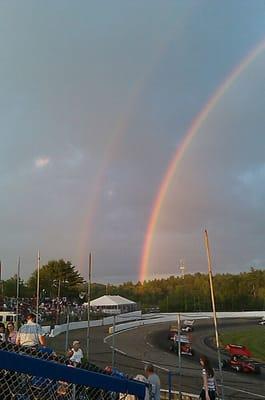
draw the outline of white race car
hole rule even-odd
[[[181,329],[182,332],[187,332],[185,333],[192,332],[194,329],[194,320],[184,320]]]

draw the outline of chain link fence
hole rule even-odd
[[[145,395],[146,388],[144,384],[132,380],[123,374],[119,374],[111,369],[103,370],[90,363],[84,363],[76,366],[63,356],[58,356],[49,348],[27,348],[5,343],[0,345],[0,386],[1,400],[108,400],[129,399],[129,395],[138,396],[135,398],[143,400]]]

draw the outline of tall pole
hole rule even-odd
[[[179,313],[177,318],[178,334],[178,351],[179,375],[179,400],[182,400],[181,382],[181,326],[180,315]]]
[[[65,340],[65,354],[66,354],[68,349],[69,343],[69,334],[70,318],[70,312],[69,305],[67,305],[67,326]]]
[[[18,326],[19,308],[19,304],[20,280],[20,257],[18,257],[17,272],[17,282],[16,299],[16,328],[18,331]]]
[[[39,318],[39,305],[40,287],[40,252],[38,249],[37,262],[37,280],[36,297],[36,321],[38,324]]]
[[[91,285],[92,265],[92,254],[90,251],[89,255],[88,264],[88,276],[87,295],[87,342],[86,346],[87,354],[87,361],[89,361],[90,355],[90,311],[91,291]]]
[[[1,288],[0,299],[0,310],[2,310],[4,305],[4,283],[2,279],[2,263],[0,259],[0,284]]]
[[[60,304],[61,288],[61,278],[59,278],[58,283],[57,299],[57,303],[56,320],[57,326],[60,322],[59,320]]]
[[[207,230],[205,230],[204,234],[204,238],[207,257],[208,266],[209,284],[210,282],[211,299],[212,303],[213,317],[215,330],[215,334],[217,350],[218,360],[219,370],[221,381],[221,385],[222,399],[225,400],[224,393],[223,376],[221,360],[220,346],[218,330],[218,326],[216,310],[215,299],[212,271],[212,258],[210,250],[209,239]]]
[[[113,317],[113,321],[112,336],[112,370],[115,366],[115,340],[116,324],[116,316],[114,313]]]

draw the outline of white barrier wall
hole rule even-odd
[[[132,312],[115,316],[115,322],[118,323],[125,322],[123,321],[137,320],[142,318],[142,314],[141,311],[135,311],[133,312]],[[91,320],[90,323],[90,327],[94,327],[105,326],[113,324],[113,316],[109,316],[99,320]],[[69,331],[83,329],[87,328],[89,322],[85,321],[79,321],[77,322],[73,322],[69,323],[69,327]],[[62,333],[67,331],[68,327],[67,323],[60,325],[56,325],[51,334],[52,338]],[[52,331],[50,327],[45,326],[44,328],[43,326],[44,331],[48,333],[48,332]]]
[[[177,321],[177,313],[170,313],[166,314],[158,314],[154,319],[154,313],[152,318],[150,318],[150,314],[148,315],[149,319],[145,319],[146,315],[142,315],[142,320],[123,323],[115,326],[115,333],[117,333],[124,330],[136,328],[142,326],[159,323],[163,323]],[[251,311],[247,312],[221,312],[217,313],[217,317],[220,318],[263,318],[265,315],[265,311]],[[190,319],[195,319],[195,320],[211,318],[213,313],[207,312],[202,313],[185,313],[181,314],[181,320]],[[109,333],[112,334],[113,332],[113,327],[109,327]]]
[[[115,332],[119,332],[123,330],[151,324],[177,321],[177,313],[153,314],[146,314],[142,315],[141,311],[136,311],[130,313],[122,314],[115,316],[115,320],[116,324],[115,328]],[[218,318],[261,318],[265,317],[265,311],[249,311],[247,312],[221,312],[217,313]],[[212,313],[208,312],[203,312],[201,313],[181,313],[181,319],[203,319],[212,317]],[[99,320],[94,320],[90,321],[90,326],[94,327],[112,325],[114,316],[110,316]],[[78,322],[71,322],[69,325],[69,331],[87,328],[87,321],[82,321]],[[51,336],[56,336],[67,331],[67,324],[63,324],[61,325],[57,325],[56,324]],[[46,333],[50,332],[50,327],[42,327]],[[112,334],[112,327],[109,327],[109,333]]]

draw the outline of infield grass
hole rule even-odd
[[[231,344],[243,345],[247,347],[252,353],[253,358],[260,360],[265,362],[265,326],[258,326],[256,327],[250,328],[242,330],[238,330],[222,333],[220,337],[222,345]]]

